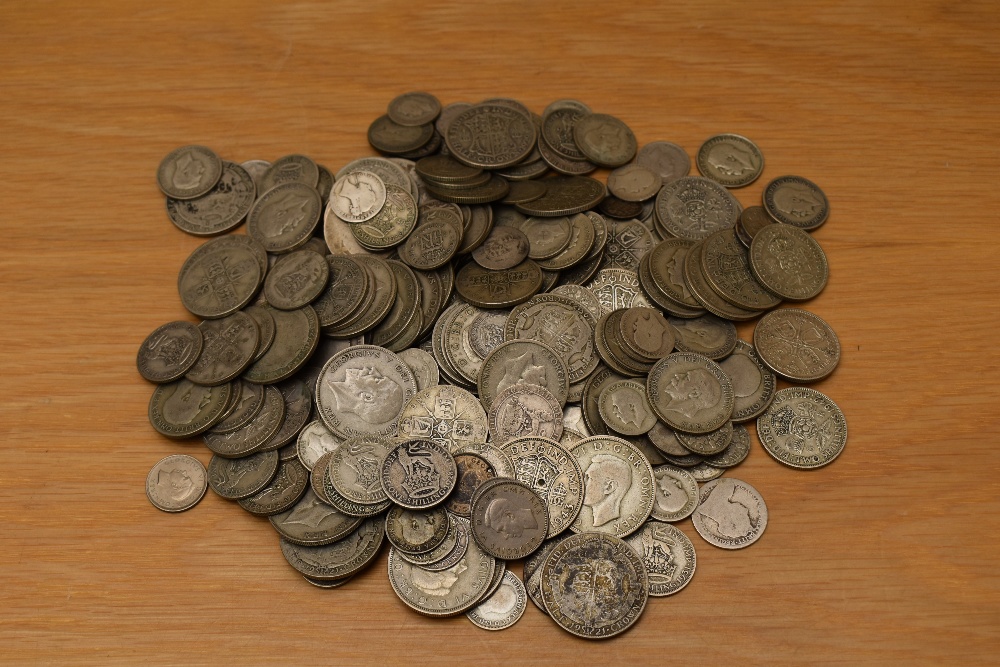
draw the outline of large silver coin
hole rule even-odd
[[[466,444],[486,441],[488,429],[487,416],[478,399],[466,390],[449,385],[436,385],[418,392],[407,401],[398,419],[398,432],[401,437],[431,439],[453,453]]]
[[[502,448],[514,464],[516,479],[528,485],[547,502],[549,517],[548,537],[552,537],[562,532],[574,522],[582,506],[582,472],[574,456],[556,441],[540,437],[525,437],[509,441]]]
[[[793,308],[783,308],[771,312],[761,318],[754,329],[753,341],[761,360],[776,373],[794,382],[804,383],[818,381],[833,372],[840,360],[841,349],[838,337],[830,325],[812,312]]]
[[[650,463],[639,449],[624,439],[611,436],[592,436],[577,443],[571,452],[583,472],[584,480],[583,508],[570,528],[576,533],[599,532],[624,537],[639,529],[650,515],[654,504],[654,474]]]
[[[678,352],[669,355],[655,364],[650,371],[647,381],[647,393],[654,411],[669,426],[683,432],[696,434],[705,433],[718,429],[731,419],[734,401],[732,384],[718,364],[699,354]]]
[[[477,605],[489,590],[497,564],[496,559],[482,551],[473,540],[469,540],[465,555],[451,567],[440,571],[431,571],[403,560],[396,549],[390,549],[388,562],[389,578],[393,590],[406,605],[418,612],[430,616],[444,617],[460,614]]]
[[[791,387],[778,391],[770,408],[757,419],[757,430],[762,444],[767,452],[778,461],[793,468],[808,469],[824,466],[839,456],[845,447],[847,436],[846,420],[840,408],[826,395],[813,389],[801,387]]]

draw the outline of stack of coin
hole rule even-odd
[[[846,421],[835,403],[817,390],[777,384],[818,382],[836,369],[841,348],[834,330],[814,312],[779,305],[816,297],[828,280],[827,256],[809,232],[826,221],[830,205],[815,183],[793,175],[766,183],[760,205],[743,208],[732,192],[753,183],[763,172],[764,160],[755,143],[735,133],[712,136],[697,151],[697,177],[683,148],[662,140],[639,147],[627,124],[574,100],[558,100],[538,115],[513,99],[444,105],[428,92],[400,94],[368,129],[369,142],[382,156],[357,158],[333,173],[303,155],[231,164],[201,145],[181,147],[162,160],[157,176],[172,223],[191,234],[221,235],[247,221],[247,234],[222,235],[198,247],[180,269],[180,302],[202,322],[173,321],[158,328],[142,343],[137,360],[140,375],[156,385],[148,413],[155,430],[173,439],[200,436],[213,455],[207,471],[191,457],[167,457],[150,471],[146,494],[163,511],[183,511],[200,501],[206,486],[257,516],[268,517],[287,561],[312,585],[335,589],[377,559],[384,538],[389,538],[389,583],[405,604],[430,617],[465,613],[476,626],[496,631],[517,622],[528,598],[563,629],[588,639],[615,636],[635,624],[650,596],[670,595],[687,586],[696,568],[694,544],[673,524],[691,519],[694,530],[716,548],[742,548],[758,540],[767,523],[767,506],[752,485],[724,474],[745,460],[751,450],[750,420],[771,457],[795,469],[817,468],[837,458],[846,443]],[[739,340],[734,322],[759,318],[751,343]],[[523,583],[506,565],[525,558]],[[569,579],[589,582],[586,591],[556,585]],[[606,182],[586,176],[600,167],[611,169]]]

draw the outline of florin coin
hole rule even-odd
[[[796,227],[778,224],[765,227],[754,236],[750,246],[749,266],[754,275],[766,289],[783,298],[793,300],[807,300],[819,294],[825,286],[829,275],[829,265],[824,251],[811,235]]]
[[[162,459],[153,466],[146,479],[146,495],[152,505],[165,512],[180,512],[191,508],[201,500],[208,488],[207,471],[200,461],[188,455],[171,455]]]
[[[674,594],[685,587],[692,580],[696,567],[696,557],[694,547],[689,538],[679,529],[673,525],[650,521],[645,524],[641,530],[629,537],[626,541],[642,559],[648,574],[650,596],[665,596]]]
[[[734,408],[732,421],[737,423],[748,421],[760,415],[770,405],[777,387],[775,374],[763,364],[753,345],[742,340],[738,340],[731,354],[718,363],[732,382],[734,393]]]
[[[701,488],[699,506],[693,515],[693,524],[698,533],[711,545],[725,549],[736,549],[745,548],[759,539],[766,527],[768,515],[766,504],[755,488],[747,483],[734,478],[725,477],[705,483]]]
[[[836,333],[822,318],[808,311],[791,308],[783,308],[769,313],[759,320],[754,330],[753,342],[761,360],[776,373],[794,382],[807,383],[823,379],[833,372],[840,360],[840,344]]]
[[[401,437],[431,439],[452,452],[469,443],[486,441],[488,429],[487,415],[477,398],[464,389],[445,385],[437,385],[416,393],[406,402],[398,419],[398,432]]]
[[[766,451],[778,461],[793,468],[810,469],[824,466],[840,455],[845,446],[847,438],[846,420],[840,408],[826,395],[813,389],[802,387],[790,387],[778,391],[772,404],[757,420],[758,435]]]
[[[666,231],[676,237],[696,241],[702,240],[716,231],[734,226],[740,213],[740,205],[724,187],[706,178],[688,176],[680,178],[663,186],[656,198],[656,216]]]
[[[178,289],[182,303],[193,314],[208,319],[223,317],[235,312],[249,303],[256,293],[263,279],[266,260],[263,267],[257,253],[263,252],[259,245],[246,236],[232,235],[211,240],[198,247],[183,264],[178,277]]]

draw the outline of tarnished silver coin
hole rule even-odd
[[[544,387],[532,384],[516,384],[500,392],[492,401],[489,416],[490,430],[494,444],[501,446],[512,439],[529,436],[542,437],[559,440],[563,432],[562,407],[557,399]]]
[[[318,546],[332,543],[346,536],[361,524],[362,519],[343,514],[321,500],[311,489],[307,488],[300,500],[289,510],[269,517],[271,524],[282,537],[295,544],[306,546]]]
[[[735,425],[733,428],[733,433],[729,443],[725,450],[719,453],[705,458],[705,463],[714,467],[721,468],[730,468],[735,466],[742,462],[749,455],[750,447],[750,438],[748,430],[743,425]]]
[[[358,255],[353,258],[364,267],[368,275],[368,285],[365,298],[360,309],[340,325],[324,329],[326,335],[336,338],[353,338],[371,330],[387,317],[395,301],[398,290],[393,270],[388,262],[372,255]],[[369,300],[366,295],[372,296]]]
[[[395,506],[387,514],[385,520],[385,532],[390,542],[395,548],[408,553],[419,554],[433,550],[444,542],[449,530],[449,518],[446,510],[440,507],[429,510],[411,510]]]
[[[180,512],[191,508],[201,500],[208,488],[207,471],[200,461],[188,455],[171,455],[160,460],[151,469],[146,480],[146,495],[152,505],[165,512]]]
[[[592,250],[597,237],[596,227],[590,217],[581,212],[570,217],[569,221],[571,225],[571,236],[568,245],[558,253],[550,258],[538,261],[539,266],[546,271],[562,271],[578,265],[585,260]]]
[[[674,143],[665,141],[654,141],[644,145],[638,151],[635,162],[652,170],[660,175],[663,183],[668,183],[689,174],[691,162],[684,148]]]
[[[243,167],[230,162],[223,162],[223,170],[221,178],[206,194],[193,199],[181,200],[168,197],[166,201],[166,211],[171,222],[181,230],[193,235],[204,236],[219,234],[230,230],[242,223],[253,204],[257,193],[253,178]]]
[[[606,195],[606,186],[601,182],[592,178],[581,176],[560,176],[546,179],[547,190],[543,196],[529,202],[516,204],[517,210],[527,215],[547,217],[556,217],[572,215],[594,208]]]
[[[342,586],[351,581],[354,577],[347,577],[342,579],[332,580],[325,580],[312,578],[305,575],[303,575],[303,579],[308,583],[320,589],[334,589]]]
[[[296,449],[299,461],[311,472],[317,461],[324,455],[338,450],[343,440],[333,435],[320,420],[315,420],[306,425],[299,433],[296,442]]]
[[[388,453],[395,444],[380,436],[370,435],[352,437],[344,442],[336,450],[328,468],[328,475],[337,493],[349,501],[364,505],[377,505],[385,502],[387,497],[381,481],[381,470]]]
[[[244,379],[262,384],[274,384],[289,378],[305,364],[318,346],[320,335],[318,317],[311,306],[307,305],[297,309],[285,311],[273,309],[270,312],[275,322],[275,338],[267,352],[244,372]]]
[[[508,570],[504,574],[501,584],[488,598],[466,613],[467,618],[476,626],[486,630],[494,631],[507,629],[517,622],[523,614],[527,603],[527,597],[524,585],[514,573]]]
[[[542,594],[545,607],[551,617],[560,627],[577,636],[588,639],[600,639],[612,637],[623,632],[636,622],[644,609],[649,596],[649,582],[646,569],[639,555],[626,542],[614,536],[601,533],[583,533],[568,537],[555,547],[541,568]]]
[[[203,321],[199,326],[204,342],[203,347],[198,359],[185,375],[187,379],[198,384],[212,386],[232,381],[248,368],[253,361],[259,342],[259,330],[254,319],[244,312],[237,312],[223,318]]]
[[[441,112],[441,105],[437,98],[432,94],[420,91],[413,91],[398,96],[389,103],[387,113],[390,119],[399,125],[408,126],[418,126],[433,122]]]
[[[597,321],[604,313],[602,305],[593,291],[580,285],[571,284],[569,285],[560,285],[553,289],[551,293],[569,298],[585,308]]]
[[[650,430],[647,436],[651,443],[661,452],[671,456],[685,456],[691,454],[680,442],[677,437],[677,433],[659,420],[655,426]]]
[[[679,431],[695,434],[706,433],[717,429],[731,419],[735,397],[730,380],[716,363],[701,355],[690,353],[676,352],[655,363],[649,374],[647,381],[647,394],[654,411],[666,424]]]
[[[502,104],[489,103],[475,105],[455,116],[449,125],[445,139],[449,151],[454,158],[467,165],[482,168],[495,169],[513,166],[529,155],[535,146],[537,135],[537,130],[531,116],[518,109]]]
[[[770,181],[762,193],[763,204],[768,214],[778,222],[794,226],[807,231],[817,228],[825,222],[829,215],[829,203],[823,191],[814,183],[802,177],[796,176],[783,176]]]
[[[439,367],[431,354],[419,348],[408,348],[396,353],[404,362],[414,374],[418,391],[439,385]]]
[[[669,465],[661,465],[653,468],[655,483],[655,499],[651,514],[653,518],[659,521],[672,522],[679,521],[691,515],[699,503],[699,494],[697,481],[690,473],[681,468]]]
[[[340,169],[335,176],[335,180],[339,180],[349,173],[356,171],[363,171],[375,174],[386,185],[392,184],[410,192],[411,183],[405,170],[391,159],[382,157],[363,157],[352,161]]]
[[[841,352],[839,339],[830,325],[812,312],[793,308],[783,308],[768,313],[759,320],[754,330],[753,343],[761,360],[777,374],[794,382],[806,383],[820,380],[831,374],[840,361]]]
[[[709,178],[726,187],[733,188],[743,187],[753,182],[763,172],[764,160],[761,151],[752,141],[740,135],[728,133],[711,136],[700,146],[697,156],[697,163],[699,171],[704,177]]]
[[[410,563],[436,571],[442,570],[455,565],[467,549],[471,535],[467,520],[462,521],[456,516],[446,512],[445,519],[446,537],[436,547],[424,552],[410,552],[396,548],[399,557]],[[456,558],[456,551],[461,552]]]
[[[467,263],[459,270],[455,280],[455,289],[460,296],[470,304],[483,308],[508,308],[523,302],[535,295],[542,287],[543,277],[541,268],[532,260],[525,260],[511,269],[494,271],[484,268],[474,262]]]
[[[707,357],[713,360],[719,360],[729,356],[737,346],[738,336],[735,325],[730,321],[723,319],[711,314],[706,314],[695,318],[688,318],[668,317],[668,321],[672,326],[677,334],[675,346],[678,351],[696,353]]]
[[[702,461],[687,468],[688,472],[699,482],[707,482],[721,477],[726,472],[725,468],[713,466],[704,461]],[[679,466],[679,461],[670,461]]]
[[[448,498],[445,505],[446,509],[453,514],[468,518],[471,513],[471,506],[473,497],[477,489],[488,480],[498,477],[496,468],[485,458],[477,454],[468,452],[454,454],[458,478],[454,489]]]
[[[269,271],[264,282],[263,292],[269,306],[283,310],[293,310],[309,304],[321,294],[326,287],[329,276],[329,265],[323,256],[311,250],[303,249],[281,256]]]
[[[238,387],[239,395],[234,410],[213,426],[210,430],[215,433],[225,433],[236,430],[244,426],[259,413],[263,406],[265,395],[265,386],[241,381],[233,385]]]
[[[208,429],[222,417],[234,390],[231,383],[210,387],[197,385],[184,378],[174,382],[157,386],[150,399],[148,413],[150,423],[159,433],[172,438],[187,438],[198,434]]]
[[[250,238],[242,235],[228,235],[207,242],[198,247],[183,264],[178,277],[178,290],[183,306],[197,316],[208,319],[223,317],[237,311],[250,302],[259,288],[266,269],[266,255],[262,261],[259,256],[264,254],[263,249]]]
[[[707,178],[686,176],[678,179],[663,186],[656,198],[656,216],[666,231],[676,237],[696,241],[706,238],[715,231],[734,227],[741,210],[738,202],[724,187]]]
[[[148,381],[161,384],[174,381],[182,377],[197,360],[203,347],[203,338],[199,327],[185,321],[174,321],[162,325],[152,332],[142,343],[137,354],[137,367],[140,375]]]
[[[633,219],[610,223],[608,237],[601,268],[625,270],[635,273],[643,256],[651,250],[659,240],[652,233],[642,222]]]
[[[778,461],[793,468],[810,469],[824,466],[839,456],[845,447],[847,438],[847,425],[842,411],[831,399],[821,392],[806,387],[790,387],[778,391],[773,402],[766,412],[757,419],[757,430],[762,444],[767,452]]]
[[[294,183],[300,183],[314,189],[318,186],[319,174],[319,168],[313,160],[306,156],[297,154],[292,154],[281,157],[268,167],[261,179],[261,194],[281,184]]]
[[[326,289],[312,304],[318,316],[320,327],[327,328],[337,326],[349,321],[362,305],[368,289],[369,278],[364,266],[351,257],[333,254],[325,257],[330,272]]]
[[[268,485],[277,473],[279,458],[277,451],[270,451],[235,459],[228,459],[213,455],[208,468],[209,484],[213,491],[221,497],[234,500],[253,495]]]
[[[430,439],[445,447],[451,453],[466,444],[486,441],[488,430],[487,416],[478,399],[466,390],[456,387],[444,385],[436,385],[416,393],[406,402],[398,419],[398,433],[400,437]]]
[[[325,485],[325,481],[328,475],[329,467],[335,452],[325,452],[315,463],[309,473],[309,482],[312,489],[320,499],[329,504],[334,504],[326,493]]]
[[[436,269],[442,266],[452,258],[458,250],[462,241],[462,230],[454,225],[441,219],[437,219],[417,225],[397,251],[401,260],[413,268],[427,271]]]
[[[284,418],[285,404],[280,391],[274,387],[265,387],[264,404],[258,414],[243,427],[227,433],[206,433],[203,437],[203,442],[210,451],[224,458],[241,458],[260,451],[266,451],[273,447],[271,440],[280,428]]]
[[[277,433],[268,442],[266,447],[284,447],[294,440],[307,422],[311,413],[312,405],[311,393],[306,385],[298,379],[291,379],[275,385],[282,395],[285,405],[285,413],[283,422]]]
[[[480,309],[474,306],[464,306],[456,311],[442,326],[442,349],[447,360],[463,380],[474,386],[477,381],[485,359],[495,348],[504,342],[504,330],[509,311]]]
[[[591,313],[572,299],[552,294],[541,294],[518,306],[509,315],[505,329],[505,336],[508,341],[519,339],[536,341],[550,346],[565,362],[570,384],[583,380],[595,369],[599,360],[594,346],[593,335],[597,322]]]
[[[325,545],[307,546],[294,543],[285,538],[281,540],[281,552],[292,567],[313,579],[330,580],[346,578],[365,568],[376,558],[384,537],[383,525],[380,518],[371,518],[364,521],[351,532],[339,540]]]
[[[375,516],[384,512],[392,506],[391,501],[387,499],[373,504],[362,504],[349,499],[339,493],[333,484],[331,472],[333,465],[329,465],[322,483],[323,487],[323,497],[327,503],[346,515],[364,518]]]
[[[209,147],[190,145],[175,149],[162,160],[157,171],[157,182],[162,192],[169,197],[184,200],[196,198],[206,194],[217,184],[223,172],[223,162]]]
[[[336,181],[330,195],[328,207],[338,218],[349,223],[361,223],[371,220],[380,212],[386,201],[386,186],[379,176],[369,171],[358,170],[347,173]]]
[[[309,473],[298,460],[294,459],[280,462],[277,472],[271,482],[265,487],[256,493],[238,500],[241,507],[249,513],[259,516],[269,516],[287,511],[301,498],[309,484]]]
[[[526,259],[529,251],[529,239],[518,227],[506,226],[495,226],[483,243],[472,253],[473,259],[484,268],[494,270],[503,270],[513,268]]]
[[[750,269],[746,248],[737,239],[733,228],[718,231],[710,235],[703,243],[702,265],[703,273],[712,290],[729,303],[748,310],[763,310],[775,307],[782,302],[780,298],[766,289],[756,278]]]
[[[292,251],[304,245],[311,237],[320,219],[322,211],[322,201],[315,188],[299,182],[290,182],[278,185],[262,194],[257,200],[247,217],[247,233],[269,252],[278,254]]]
[[[654,502],[654,475],[650,463],[638,448],[624,439],[610,436],[592,436],[577,443],[571,452],[583,473],[584,485],[583,508],[570,528],[576,533],[599,532],[624,537],[638,529],[651,514]]]
[[[763,499],[754,487],[744,481],[729,477],[725,477],[705,483],[701,488],[699,506],[693,515],[693,524],[698,533],[711,545],[725,549],[738,549],[746,547],[758,540],[766,528],[768,515],[766,505]]]
[[[733,426],[730,420],[717,429],[703,434],[690,434],[681,432],[677,433],[677,438],[684,447],[694,453],[703,456],[708,456],[720,453],[725,450],[731,440],[733,432]]]
[[[390,349],[402,349],[410,345],[419,332],[422,322],[419,304],[420,298],[420,287],[413,270],[401,262],[394,260],[386,260],[393,275],[397,288],[397,296],[386,317],[375,328],[368,332],[370,343]]]
[[[549,527],[549,516],[545,501],[525,483],[497,478],[479,487],[472,500],[471,511],[472,534],[477,544],[490,555],[506,560],[514,560],[526,557],[538,549],[547,536]]]
[[[357,435],[389,435],[395,432],[397,418],[406,402],[416,391],[416,381],[412,372],[400,358],[382,347],[358,344],[338,353],[327,362],[319,376],[315,393],[317,412],[325,424],[334,434],[346,437]]]
[[[756,233],[750,245],[749,266],[757,280],[768,290],[785,299],[801,301],[809,299],[820,293],[827,283],[829,272],[829,264],[825,253],[817,241],[808,233],[794,226],[771,224]]]
[[[696,567],[696,558],[694,546],[688,537],[679,529],[673,525],[650,521],[645,524],[641,530],[629,537],[626,541],[642,559],[649,577],[649,596],[665,596],[673,594],[684,588],[692,580]]]
[[[610,385],[603,390],[598,400],[600,414],[606,425],[617,433],[628,436],[635,436],[647,433],[656,424],[657,419],[647,399],[644,384],[636,380],[620,380]]]
[[[548,345],[532,340],[510,340],[494,348],[483,362],[477,384],[480,401],[487,410],[491,407],[496,396],[507,388],[519,384],[532,384],[544,387],[563,405],[568,394],[569,381],[567,368],[561,356]]]
[[[457,462],[460,455],[467,453],[471,453],[480,457],[489,463],[496,472],[495,476],[500,477],[515,478],[515,471],[514,464],[504,451],[490,443],[473,443],[464,445],[453,453]],[[471,501],[471,494],[468,499]]]
[[[701,304],[695,299],[686,282],[684,275],[684,262],[687,252],[694,246],[696,242],[683,239],[671,238],[663,241],[655,246],[648,254],[648,267],[651,277],[657,288],[676,304],[668,304],[668,309],[676,313],[684,309],[691,311],[703,311]],[[694,312],[695,317],[699,312]]]
[[[434,126],[430,123],[416,126],[407,126],[396,123],[386,114],[375,119],[369,127],[367,135],[369,143],[382,153],[405,156],[431,143],[435,136]]]
[[[598,271],[596,276],[586,285],[597,297],[605,313],[633,307],[650,307],[651,305],[642,292],[637,273],[633,271],[617,268],[606,268]]]
[[[381,484],[388,498],[400,506],[410,509],[427,509],[443,503],[454,488],[457,480],[457,469],[454,459],[447,449],[432,440],[420,438],[407,438],[388,451],[381,466]]]
[[[586,159],[601,166],[614,168],[626,164],[636,155],[637,142],[630,128],[618,118],[605,114],[589,114],[579,119],[573,126],[573,137],[580,151]]]
[[[393,247],[403,242],[413,230],[417,222],[417,206],[415,200],[407,190],[396,185],[385,183],[386,197],[384,205],[374,217],[364,222],[352,224],[351,229],[359,243],[365,247],[375,251]]]
[[[739,339],[731,354],[718,362],[720,366],[732,382],[734,393],[734,408],[732,421],[737,423],[748,421],[760,415],[772,402],[777,386],[775,375],[761,360],[752,344]]]
[[[709,282],[704,272],[704,240],[691,248],[685,257],[684,276],[687,284],[693,296],[707,311],[721,318],[734,321],[744,321],[752,319],[760,315],[761,310],[750,310],[734,305],[718,294]]]
[[[641,202],[655,197],[662,184],[662,179],[659,173],[640,164],[633,163],[617,168],[608,175],[608,189],[615,197],[630,202]]]
[[[580,511],[583,501],[583,474],[575,457],[557,442],[551,439],[536,437],[526,437],[509,441],[502,448],[514,464],[516,479],[530,486],[547,503],[549,518],[549,538],[559,534],[573,523]]]

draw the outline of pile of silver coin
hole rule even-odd
[[[809,300],[824,288],[829,272],[826,254],[809,233],[827,220],[830,205],[819,187],[799,175],[775,178],[764,187],[761,204],[744,207],[731,192],[752,182],[763,172],[763,155],[752,141],[736,134],[713,135],[697,150],[697,177],[683,148],[661,140],[640,147],[626,123],[574,100],[556,101],[539,116],[514,99],[441,105],[433,95],[416,91],[395,98],[367,132],[379,156],[358,158],[333,173],[302,155],[235,164],[200,146],[183,146],[165,157],[156,173],[170,221],[187,233],[211,237],[184,262],[177,281],[182,305],[201,322],[177,321],[158,327],[141,345],[136,363],[143,378],[157,385],[148,406],[151,425],[167,438],[200,438],[213,455],[207,470],[190,455],[168,455],[147,476],[147,496],[162,511],[182,511],[198,503],[207,488],[271,522],[289,565],[316,587],[336,588],[376,560],[387,539],[390,586],[404,604],[429,617],[465,614],[476,626],[497,631],[518,621],[529,599],[563,629],[585,638],[610,638],[635,624],[651,596],[673,595],[690,583],[697,565],[694,544],[674,524],[689,518],[706,543],[724,549],[745,548],[760,538],[769,519],[765,502],[753,485],[727,474],[751,453],[750,421],[766,451],[781,464],[802,469],[821,467],[840,455],[847,439],[844,416],[830,397],[800,385],[778,390],[778,378],[802,385],[827,377],[840,361],[839,339],[822,317],[781,303]],[[756,319],[752,342],[739,340],[734,322]],[[523,578],[506,567],[511,561],[523,561]],[[607,167],[606,183],[585,174]],[[226,234],[246,221],[246,233]]]

